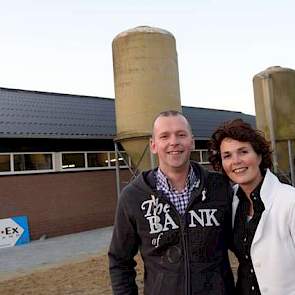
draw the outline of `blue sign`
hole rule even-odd
[[[0,219],[0,248],[9,247],[24,244],[30,242],[29,232],[28,221],[27,216],[18,216],[4,219]]]

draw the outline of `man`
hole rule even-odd
[[[140,175],[122,191],[117,210],[112,240],[109,252],[110,274],[114,294],[138,294],[138,290],[135,280],[136,275],[134,258],[139,248],[144,264],[144,294],[157,295],[202,295],[233,294],[234,283],[227,252],[229,242],[231,235],[231,188],[223,176],[214,172],[209,172],[196,163],[190,161],[190,155],[194,147],[194,140],[190,126],[187,120],[181,113],[174,111],[161,112],[154,121],[152,138],[150,144],[151,152],[158,155],[159,165],[157,169],[145,172]]]

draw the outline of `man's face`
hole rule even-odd
[[[169,117],[162,116],[157,118],[154,124],[153,135],[150,145],[151,150],[153,154],[157,154],[159,159],[159,166],[162,171],[166,174],[185,171],[189,165],[189,161],[191,152],[194,148],[194,140],[185,118],[179,115],[175,116],[167,116]]]

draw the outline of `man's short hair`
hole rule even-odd
[[[154,135],[154,127],[156,120],[160,117],[171,117],[180,116],[184,118],[187,123],[188,128],[191,135],[193,135],[191,126],[188,120],[180,111],[174,110],[166,110],[168,111],[163,111],[158,114],[155,118],[153,122],[152,129],[152,138]]]

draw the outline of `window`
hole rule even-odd
[[[88,170],[99,169],[114,169],[116,165],[116,156],[114,151],[93,151],[89,152],[61,152],[62,170],[67,169],[79,170],[90,169]],[[126,152],[121,151],[118,155],[119,159],[119,163],[121,168],[126,168],[127,166],[124,161],[125,158],[128,164],[130,160]]]
[[[85,160],[84,153],[63,153],[62,156],[62,169],[66,169],[81,168],[85,168]]]
[[[52,154],[33,153],[35,154],[14,154],[13,158],[14,166],[14,171],[24,171],[43,170],[50,170],[53,168],[52,161]]]
[[[202,162],[205,163],[209,163],[208,157],[209,159],[209,154],[207,150],[203,150],[201,151],[202,157]]]
[[[0,155],[0,172],[7,172],[11,170],[10,163],[10,154],[6,154],[8,155]]]
[[[0,154],[0,175],[18,174],[45,173],[51,172],[74,171],[110,169],[115,169],[116,163],[115,151],[91,151],[87,152],[83,151],[75,152],[70,152],[60,152],[52,153],[48,152],[44,153],[39,152],[33,153],[4,153]],[[121,151],[118,155],[119,159],[120,168],[127,168],[125,161],[130,164],[131,160],[126,152]]]
[[[194,151],[192,151],[191,156],[191,160],[198,162],[201,162],[201,159],[200,152],[196,150]]]
[[[191,156],[191,160],[204,164],[208,164],[209,163],[208,156],[209,158],[208,150],[202,149],[204,150],[196,150],[192,151]]]
[[[127,166],[124,161],[124,160],[125,159],[128,164],[128,156],[126,152],[120,152],[121,154],[122,155],[118,154],[118,159],[120,167],[125,167]],[[110,165],[113,167],[117,166],[116,165],[116,157],[115,152],[110,152]],[[124,159],[122,158],[124,157]]]
[[[88,167],[108,167],[108,153],[106,152],[97,153],[93,153],[89,152],[88,154],[87,152],[87,159]]]

